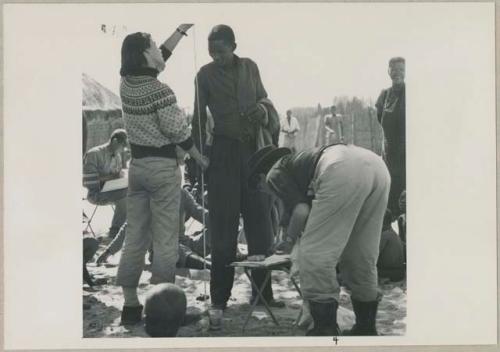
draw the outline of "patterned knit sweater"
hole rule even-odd
[[[120,92],[124,121],[130,143],[134,145],[159,148],[168,145],[178,144],[185,150],[189,149],[193,144],[187,118],[183,112],[178,106],[174,93],[168,86],[157,79],[154,74],[147,74],[134,76],[132,75],[126,76],[121,78]]]

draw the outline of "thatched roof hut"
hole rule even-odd
[[[84,72],[82,75],[82,116],[87,125],[87,138],[86,149],[105,143],[109,138],[112,132],[118,128],[123,128],[123,124],[120,98],[110,90],[102,85]]]

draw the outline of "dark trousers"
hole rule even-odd
[[[211,229],[212,264],[210,288],[212,305],[221,307],[225,305],[230,296],[234,278],[234,268],[228,266],[235,258],[237,244],[238,228],[240,213],[243,217],[249,255],[268,254],[273,242],[271,219],[271,197],[264,192],[248,189],[248,159],[255,150],[255,146],[228,137],[216,136],[210,155],[210,166],[208,170],[209,178],[208,182],[209,214]],[[266,273],[260,270],[252,270],[252,276],[256,284],[261,287]],[[271,282],[265,287],[263,294],[266,300],[272,299],[272,293]]]
[[[397,155],[393,156],[391,155],[386,157],[386,162],[391,178],[391,184],[388,203],[388,207],[391,211],[394,219],[396,219],[402,212],[399,206],[399,201],[401,194],[406,188],[406,171],[405,152],[404,150]]]

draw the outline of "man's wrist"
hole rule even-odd
[[[187,33],[184,31],[178,28],[176,28],[176,32],[177,32],[184,36],[187,36]]]

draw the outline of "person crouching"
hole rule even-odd
[[[304,299],[309,302],[315,328],[308,330],[307,335],[318,336],[334,336],[340,334],[336,319],[340,289],[336,275],[336,267],[338,263],[344,280],[352,292],[351,298],[356,318],[354,328],[341,334],[362,336],[377,335],[375,322],[379,297],[376,266],[384,214],[387,204],[390,185],[390,177],[384,161],[371,151],[352,145],[337,144],[293,153],[287,148],[266,147],[253,155],[249,162],[251,170],[250,184],[256,184],[281,199],[285,207],[285,217],[290,224],[297,223],[296,229],[300,229],[303,221],[305,227],[298,241],[298,262],[301,288]],[[296,236],[290,230],[295,226],[289,226],[289,235]]]

